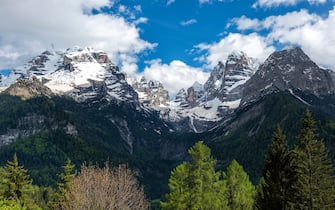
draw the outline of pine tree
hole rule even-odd
[[[335,184],[333,175],[334,169],[330,159],[327,154],[324,144],[321,140],[317,140],[314,127],[314,123],[311,112],[307,110],[302,121],[302,128],[298,137],[298,141],[294,149],[293,166],[296,173],[296,181],[293,186],[295,196],[292,205],[297,209],[335,209],[335,199],[334,188]]]
[[[278,125],[272,137],[272,143],[269,148],[267,159],[266,159],[263,171],[263,177],[256,198],[256,205],[257,209],[261,209],[268,210],[266,209],[280,210],[288,208],[288,202],[291,196],[291,186],[294,180],[292,178],[293,174],[292,170],[290,166],[291,162],[291,158],[288,152],[288,150],[285,136]]]
[[[183,163],[179,165],[171,172],[171,178],[170,176],[169,183],[170,193],[166,195],[166,198],[167,202],[161,202],[162,209],[170,210],[179,209],[188,209],[189,205],[188,206],[190,199],[191,201],[190,190],[191,192],[190,188],[189,179],[188,181],[190,171],[189,170],[186,163]]]
[[[249,210],[253,209],[254,203],[254,199],[256,191],[247,174],[244,170],[242,166],[235,160],[233,160],[231,164],[229,166],[228,165],[226,178],[227,190],[226,197],[227,195],[228,204],[229,208],[233,210]]]
[[[182,164],[176,167],[176,169],[172,171],[169,181],[170,193],[166,195],[167,202],[161,202],[162,209],[179,209],[177,210],[186,209],[227,209],[227,202],[224,195],[225,193],[225,187],[222,180],[220,180],[220,173],[215,171],[215,167],[216,161],[212,158],[210,149],[201,142],[197,142],[188,152],[192,158],[191,162]]]
[[[1,184],[2,190],[1,195],[2,199],[9,201],[14,201],[20,205],[20,208],[33,209],[38,209],[38,207],[30,196],[32,192],[32,181],[23,166],[19,166],[18,160],[16,152],[13,157],[13,161],[8,161],[4,167],[1,176]]]
[[[56,209],[69,209],[68,205],[69,197],[69,191],[71,183],[73,180],[75,176],[75,173],[73,172],[75,165],[73,164],[72,163],[70,159],[69,158],[66,162],[66,163],[63,167],[62,165],[63,171],[60,175],[59,173],[59,177],[61,180],[61,182],[57,183],[58,187],[58,191],[56,194],[56,202],[52,203],[52,207]]]

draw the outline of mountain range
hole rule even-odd
[[[243,52],[232,52],[225,61],[219,62],[206,82],[202,84],[196,82],[189,88],[180,90],[176,96],[172,98],[161,82],[148,80],[144,78],[128,78],[116,65],[112,63],[105,52],[91,48],[72,47],[63,52],[45,51],[24,65],[14,68],[8,76],[0,75],[0,144],[1,164],[11,157],[14,150],[31,171],[34,181],[39,184],[54,184],[59,167],[69,158],[79,165],[86,161],[95,161],[101,163],[107,159],[116,162],[126,162],[134,169],[152,198],[160,197],[167,189],[167,180],[171,169],[181,162],[188,159],[187,149],[198,140],[203,140],[213,149],[213,154],[221,167],[225,167],[232,159],[237,159],[245,168],[255,183],[259,179],[267,147],[271,140],[271,134],[277,124],[281,125],[287,136],[290,144],[294,142],[302,114],[306,108],[311,109],[316,119],[320,137],[324,139],[333,160],[335,160],[335,112],[335,74],[332,70],[320,68],[299,47],[288,47],[272,54],[262,63],[250,57]]]

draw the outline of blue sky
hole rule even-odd
[[[89,46],[107,51],[112,61],[118,64],[127,75],[137,77],[144,75],[149,79],[160,80],[174,94],[181,88],[190,86],[194,81],[205,82],[210,72],[219,61],[224,61],[229,53],[235,50],[241,50],[263,62],[270,53],[287,45],[298,45],[319,65],[335,69],[335,15],[334,0],[177,0],[60,0],[56,1],[34,0],[2,0],[0,10],[0,69],[9,69],[26,62],[46,49],[54,49],[61,50],[76,45],[84,47]]]

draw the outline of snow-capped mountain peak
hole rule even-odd
[[[188,118],[190,127],[194,130],[200,131],[214,122],[221,120],[230,112],[239,106],[242,95],[244,84],[255,73],[257,65],[254,59],[248,57],[247,54],[241,51],[233,51],[227,58],[225,62],[219,62],[204,85],[196,83],[186,90],[184,89],[180,90],[176,96],[172,104],[175,112],[171,111],[169,118],[177,119],[183,119]]]
[[[119,68],[109,60],[107,53],[103,51],[90,48],[83,48],[76,46],[63,52],[59,51],[46,51],[34,58],[26,64],[22,66],[13,69],[9,75],[3,78],[0,84],[2,88],[8,87],[16,81],[34,76],[40,80],[43,84],[51,89],[54,93],[71,95],[76,100],[81,101],[94,98],[100,95],[105,95],[107,100],[120,101],[138,101],[137,94],[128,84],[125,79],[125,75],[119,71]]]

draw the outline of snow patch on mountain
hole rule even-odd
[[[181,89],[171,103],[170,101],[170,110],[168,111],[164,110],[162,117],[174,121],[184,121],[188,118],[190,127],[195,131],[200,131],[206,127],[207,123],[209,128],[213,122],[217,122],[225,118],[230,113],[240,105],[244,85],[251,77],[255,72],[259,64],[256,60],[248,57],[244,52],[235,51],[230,54],[225,62],[219,62],[204,85],[196,83],[187,89]]]
[[[79,101],[83,101],[100,96],[104,97],[110,101],[123,102],[121,101],[138,102],[137,94],[129,85],[125,79],[125,75],[119,71],[118,67],[110,61],[106,53],[100,50],[96,50],[92,48],[83,48],[77,46],[68,49],[64,52],[55,51],[53,52],[46,51],[36,57],[26,64],[13,69],[10,74],[2,79],[0,86],[3,89],[7,88],[16,81],[28,78],[34,76],[40,80],[43,84],[51,89],[55,93],[68,95]]]

